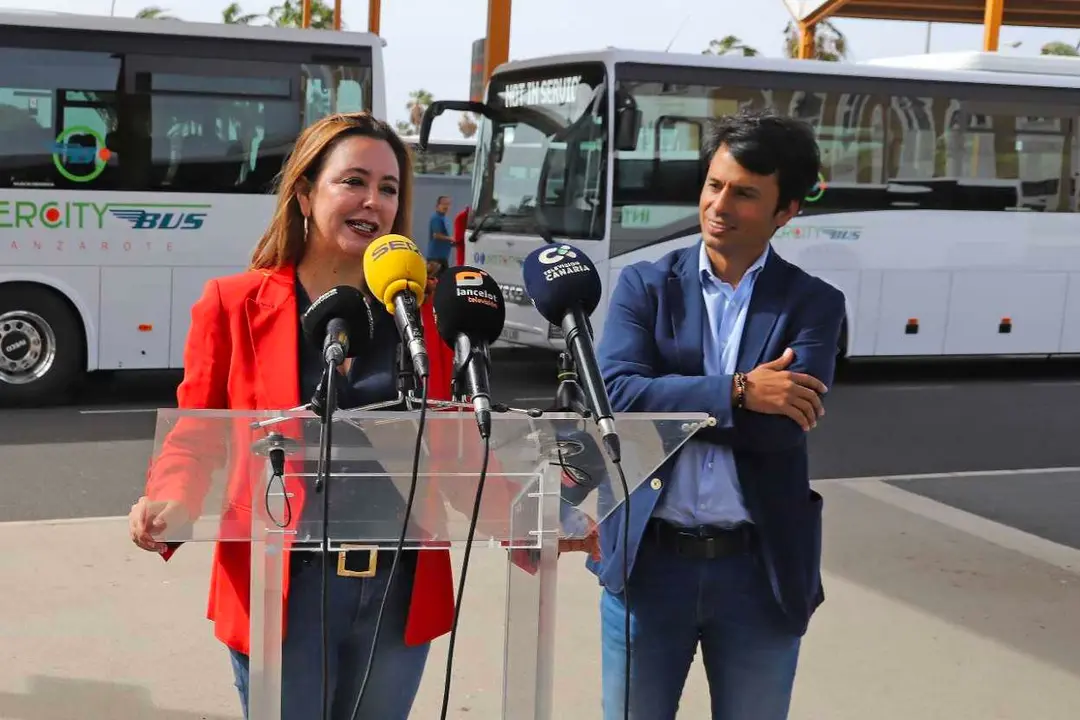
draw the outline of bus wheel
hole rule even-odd
[[[58,402],[66,398],[84,371],[83,329],[79,318],[63,297],[52,290],[38,285],[16,283],[0,287],[0,404],[40,405]]]

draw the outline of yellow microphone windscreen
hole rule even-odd
[[[366,249],[363,260],[364,271],[367,284],[372,294],[384,304],[390,313],[394,312],[393,299],[398,293],[407,290],[413,293],[416,297],[418,305],[423,304],[427,281],[426,261],[416,244],[407,237],[396,234],[388,234],[374,240]]]

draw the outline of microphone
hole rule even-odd
[[[443,341],[455,351],[455,371],[463,373],[467,394],[471,397],[481,437],[489,439],[491,431],[491,405],[489,371],[489,346],[498,340],[504,326],[506,310],[503,295],[498,285],[488,273],[476,267],[463,265],[446,269],[434,293],[434,310],[438,332]]]
[[[330,371],[343,363],[346,358],[356,357],[361,347],[365,346],[373,340],[374,320],[370,307],[359,290],[350,286],[337,286],[317,298],[305,312],[301,319],[302,330],[309,343],[322,349],[327,369],[320,378],[310,403],[311,409],[321,417],[325,414]]]
[[[579,249],[567,244],[550,244],[532,251],[525,259],[522,266],[525,288],[538,312],[549,322],[562,327],[567,345],[578,371],[588,403],[601,432],[604,446],[613,462],[620,462],[621,448],[608,395],[600,375],[588,318],[598,305],[602,294],[601,280],[593,262]]]
[[[420,307],[423,302],[427,279],[426,262],[415,243],[402,235],[390,234],[374,240],[364,252],[363,266],[367,284],[372,293],[394,317],[398,331],[408,348],[418,378],[428,378],[430,366],[423,335],[423,327],[420,317]]]
[[[325,363],[338,366],[347,358],[356,357],[361,346],[372,340],[374,327],[371,309],[358,289],[350,286],[336,286],[313,301],[301,318],[302,330],[309,342],[323,350]]]

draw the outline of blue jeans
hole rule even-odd
[[[373,578],[338,577],[336,553],[328,557],[328,583],[329,689],[333,720],[350,720],[367,665],[376,621],[393,558],[393,551],[379,553],[377,573]],[[286,635],[282,650],[282,720],[318,720],[321,716],[322,681],[320,553],[311,553],[306,563],[300,556],[308,553],[293,553],[287,611]],[[374,663],[357,720],[407,720],[424,671],[429,645],[405,646],[404,633],[415,565],[406,553],[399,564],[393,590],[387,602]],[[245,719],[248,715],[248,657],[230,649],[236,684],[239,691]]]
[[[629,584],[631,612],[631,668],[630,717],[635,720],[674,720],[688,672],[700,641],[711,698],[712,720],[785,720],[789,708],[801,638],[784,629],[782,615],[759,557],[750,553],[709,560],[692,559],[663,551],[645,540],[637,556]],[[602,694],[605,720],[624,720],[625,662],[625,596],[604,591],[601,600],[602,642]]]

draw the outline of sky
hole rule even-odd
[[[732,33],[767,56],[783,55],[783,28],[791,18],[782,0],[514,0],[509,54],[511,60],[614,46],[629,49],[700,53],[712,40]],[[384,52],[387,76],[386,100],[390,122],[407,119],[406,106],[410,92],[423,87],[437,99],[468,99],[471,43],[485,35],[487,0],[382,0],[381,35],[387,42]],[[927,23],[840,19],[833,22],[847,37],[852,61],[925,53],[927,40]],[[30,9],[108,15],[115,3],[115,15],[131,16],[147,5],[158,5],[184,20],[217,22],[229,0],[0,0],[0,9]],[[1080,39],[1080,30],[1003,27],[1000,33],[1000,51],[1035,56],[1044,43],[1058,39],[1075,45]],[[931,52],[981,50],[982,25],[934,24],[929,35]],[[343,22],[348,30],[367,31],[368,0],[343,0]],[[433,125],[433,138],[461,137],[450,112]],[[276,3],[263,0],[242,0],[243,11],[261,13]],[[753,13],[744,11],[753,3]]]

